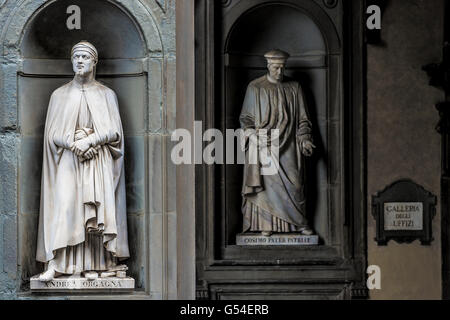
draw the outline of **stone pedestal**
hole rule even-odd
[[[120,278],[115,277],[105,278],[100,278],[93,280],[87,280],[86,278],[79,276],[61,276],[49,282],[40,282],[38,274],[30,279],[30,288],[32,292],[45,292],[49,293],[58,292],[72,293],[109,292],[129,292],[134,290],[135,286],[135,281],[132,277]]]
[[[236,240],[236,245],[247,246],[313,246],[319,244],[319,237],[316,235],[307,236],[299,234],[294,233],[282,234],[274,234],[268,237],[264,236],[260,233],[245,233],[237,235]]]

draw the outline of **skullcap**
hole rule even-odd
[[[71,53],[72,57],[76,50],[81,50],[89,52],[94,58],[95,61],[99,60],[98,59],[98,53],[96,48],[92,44],[87,41],[84,40],[80,42],[73,46]]]

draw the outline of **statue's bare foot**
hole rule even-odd
[[[39,280],[43,282],[47,282],[51,281],[55,278],[56,274],[56,272],[53,267],[49,267],[48,270],[43,273],[39,276]]]
[[[98,279],[98,273],[94,271],[88,271],[90,272],[85,272],[84,275],[85,278],[90,281]]]
[[[273,233],[272,231],[262,231],[262,235],[266,237],[270,237]]]
[[[314,234],[314,231],[312,229],[308,228],[304,228],[300,230],[300,233],[305,236],[310,236]]]

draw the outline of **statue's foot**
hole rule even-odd
[[[106,272],[101,272],[100,277],[102,278],[113,277],[117,274],[116,273],[115,271],[104,271]]]
[[[50,267],[50,268],[39,276],[39,281],[43,282],[47,282],[51,281],[55,278],[56,272],[53,268]]]
[[[262,235],[266,237],[270,237],[273,233],[272,231],[262,231]]]
[[[314,235],[314,231],[312,229],[308,228],[304,228],[300,230],[300,233],[305,236],[309,236]]]
[[[84,277],[89,281],[95,280],[98,279],[98,273],[94,271],[84,272]]]

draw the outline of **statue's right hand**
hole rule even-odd
[[[313,155],[314,149],[316,147],[311,141],[307,140],[306,140],[302,142],[302,152],[305,156],[309,157]]]
[[[257,140],[258,145],[268,147],[269,145],[269,139],[268,130],[266,129],[257,129],[256,132],[256,136],[258,140],[258,142]]]
[[[74,142],[73,146],[71,147],[71,151],[77,156],[82,156],[90,147],[90,142],[88,138],[86,138]]]

